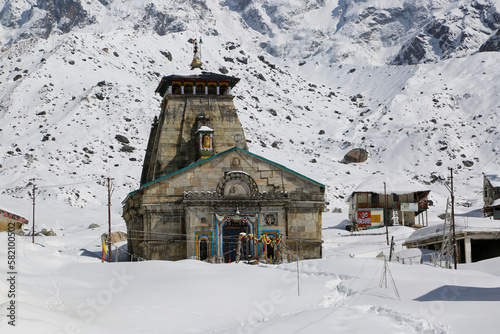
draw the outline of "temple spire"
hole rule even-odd
[[[201,59],[201,55],[198,48],[198,44],[197,41],[195,41],[194,46],[194,55],[193,60],[191,64],[191,68],[192,70],[196,68],[201,68],[203,64],[202,65]],[[202,43],[201,39],[200,38],[200,43]]]

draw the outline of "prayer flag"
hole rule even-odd
[[[107,250],[106,245],[104,238],[102,240],[102,257],[101,259],[103,263],[105,260],[105,255],[107,254]]]

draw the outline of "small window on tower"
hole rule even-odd
[[[199,95],[205,95],[205,86],[202,84],[198,84],[196,87],[196,94]]]
[[[174,84],[172,87],[172,94],[180,95],[181,93],[181,86],[178,84]]]
[[[228,89],[228,85],[224,84],[225,85],[221,85],[219,89],[220,91],[220,95],[225,95]]]
[[[184,89],[184,94],[193,94],[193,85],[191,84],[185,84]]]
[[[208,87],[208,94],[211,95],[216,95],[217,93],[217,88],[215,84],[209,84]]]

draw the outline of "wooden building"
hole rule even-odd
[[[428,221],[427,213],[428,205],[428,196],[430,191],[418,184],[402,183],[387,179],[381,178],[372,178],[359,185],[357,189],[348,197],[349,211],[349,220],[355,229],[375,228],[387,225],[402,225],[411,226],[418,225],[422,226],[427,225]]]

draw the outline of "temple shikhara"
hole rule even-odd
[[[238,259],[254,259],[278,261],[285,255],[285,249],[300,250],[301,258],[320,258],[322,246],[321,233],[323,211],[325,207],[325,186],[284,166],[248,151],[247,142],[234,105],[232,91],[239,79],[235,77],[203,71],[196,45],[191,74],[187,75],[171,75],[163,77],[156,90],[163,98],[160,113],[153,122],[144,162],[140,188],[129,194],[123,202],[123,214],[128,230],[128,249],[134,259],[177,260],[191,258],[215,262],[232,262]]]

